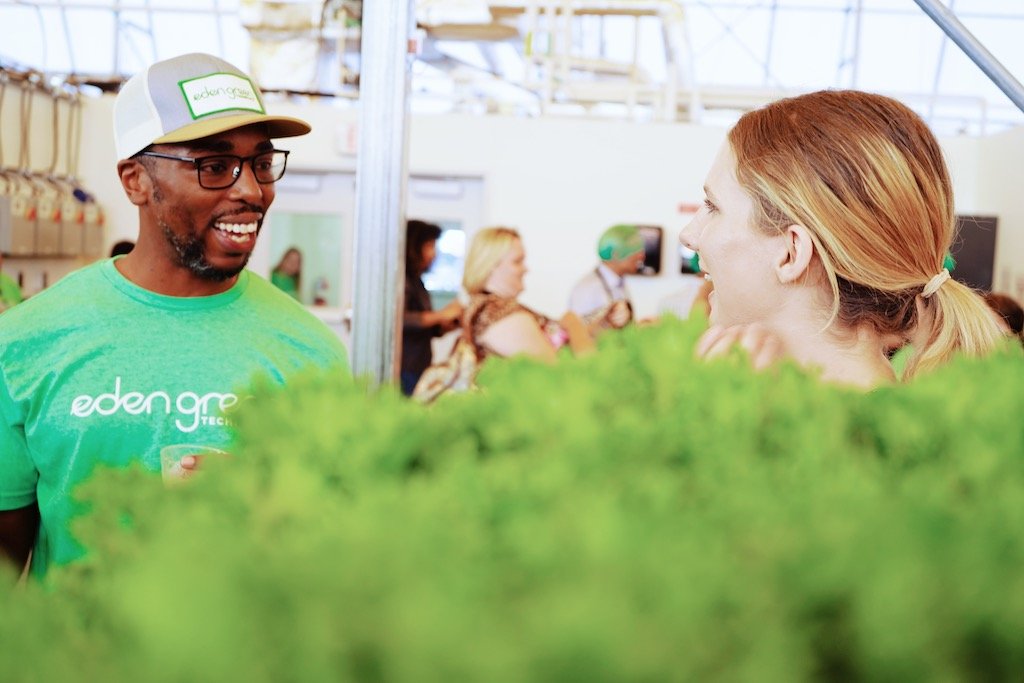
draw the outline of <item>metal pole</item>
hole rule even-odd
[[[357,163],[354,256],[354,295],[351,346],[353,374],[367,378],[373,386],[395,381],[399,356],[401,305],[400,293],[404,291],[405,203],[407,179],[408,97],[411,60],[408,47],[413,23],[412,0],[375,0],[363,4],[360,91],[361,106]]]
[[[1007,96],[1020,110],[1024,113],[1024,86],[1004,67],[995,58],[963,25],[958,19],[955,14],[937,0],[914,0],[943,30],[981,69]]]
[[[763,73],[762,86],[768,86],[771,73],[772,54],[778,6],[778,0],[773,0],[771,5],[769,26],[765,51],[765,55],[763,67]]]
[[[854,28],[853,49],[851,76],[851,88],[857,88],[859,80],[859,66],[861,42],[861,34],[863,15],[863,4],[862,0],[857,0]]]

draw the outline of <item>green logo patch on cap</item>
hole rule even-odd
[[[179,85],[184,95],[193,120],[224,111],[241,110],[265,113],[254,86],[249,79],[236,74],[224,73],[215,73],[196,78],[180,81]]]

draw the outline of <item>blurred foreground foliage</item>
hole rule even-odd
[[[284,390],[264,388],[239,416],[236,457],[210,464],[190,485],[164,490],[158,478],[141,470],[103,471],[77,492],[93,509],[74,529],[92,551],[85,560],[51,572],[48,582],[12,589],[0,579],[0,677],[6,681],[306,681],[1019,680],[1024,662],[1024,363],[1014,352],[981,361],[961,360],[914,383],[864,394],[823,384],[790,366],[754,375],[739,354],[719,362],[698,363],[691,356],[700,325],[669,322],[604,338],[599,354],[546,366],[523,360],[495,362],[483,369],[480,392],[448,396],[426,410],[388,390],[376,393],[310,376]]]

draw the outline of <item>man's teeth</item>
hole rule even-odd
[[[245,223],[236,223],[218,222],[214,227],[219,230],[229,233],[229,238],[233,241],[241,243],[248,240],[250,235],[254,234],[258,227],[257,222]]]

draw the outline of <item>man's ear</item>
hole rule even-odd
[[[796,282],[810,272],[810,267],[814,254],[815,246],[809,231],[803,225],[793,224],[786,227],[783,232],[784,244],[784,249],[779,253],[775,269],[780,282],[784,284],[788,284]]]
[[[141,206],[149,202],[153,185],[147,168],[138,159],[126,159],[118,162],[117,171],[123,188],[129,200],[136,206]]]

